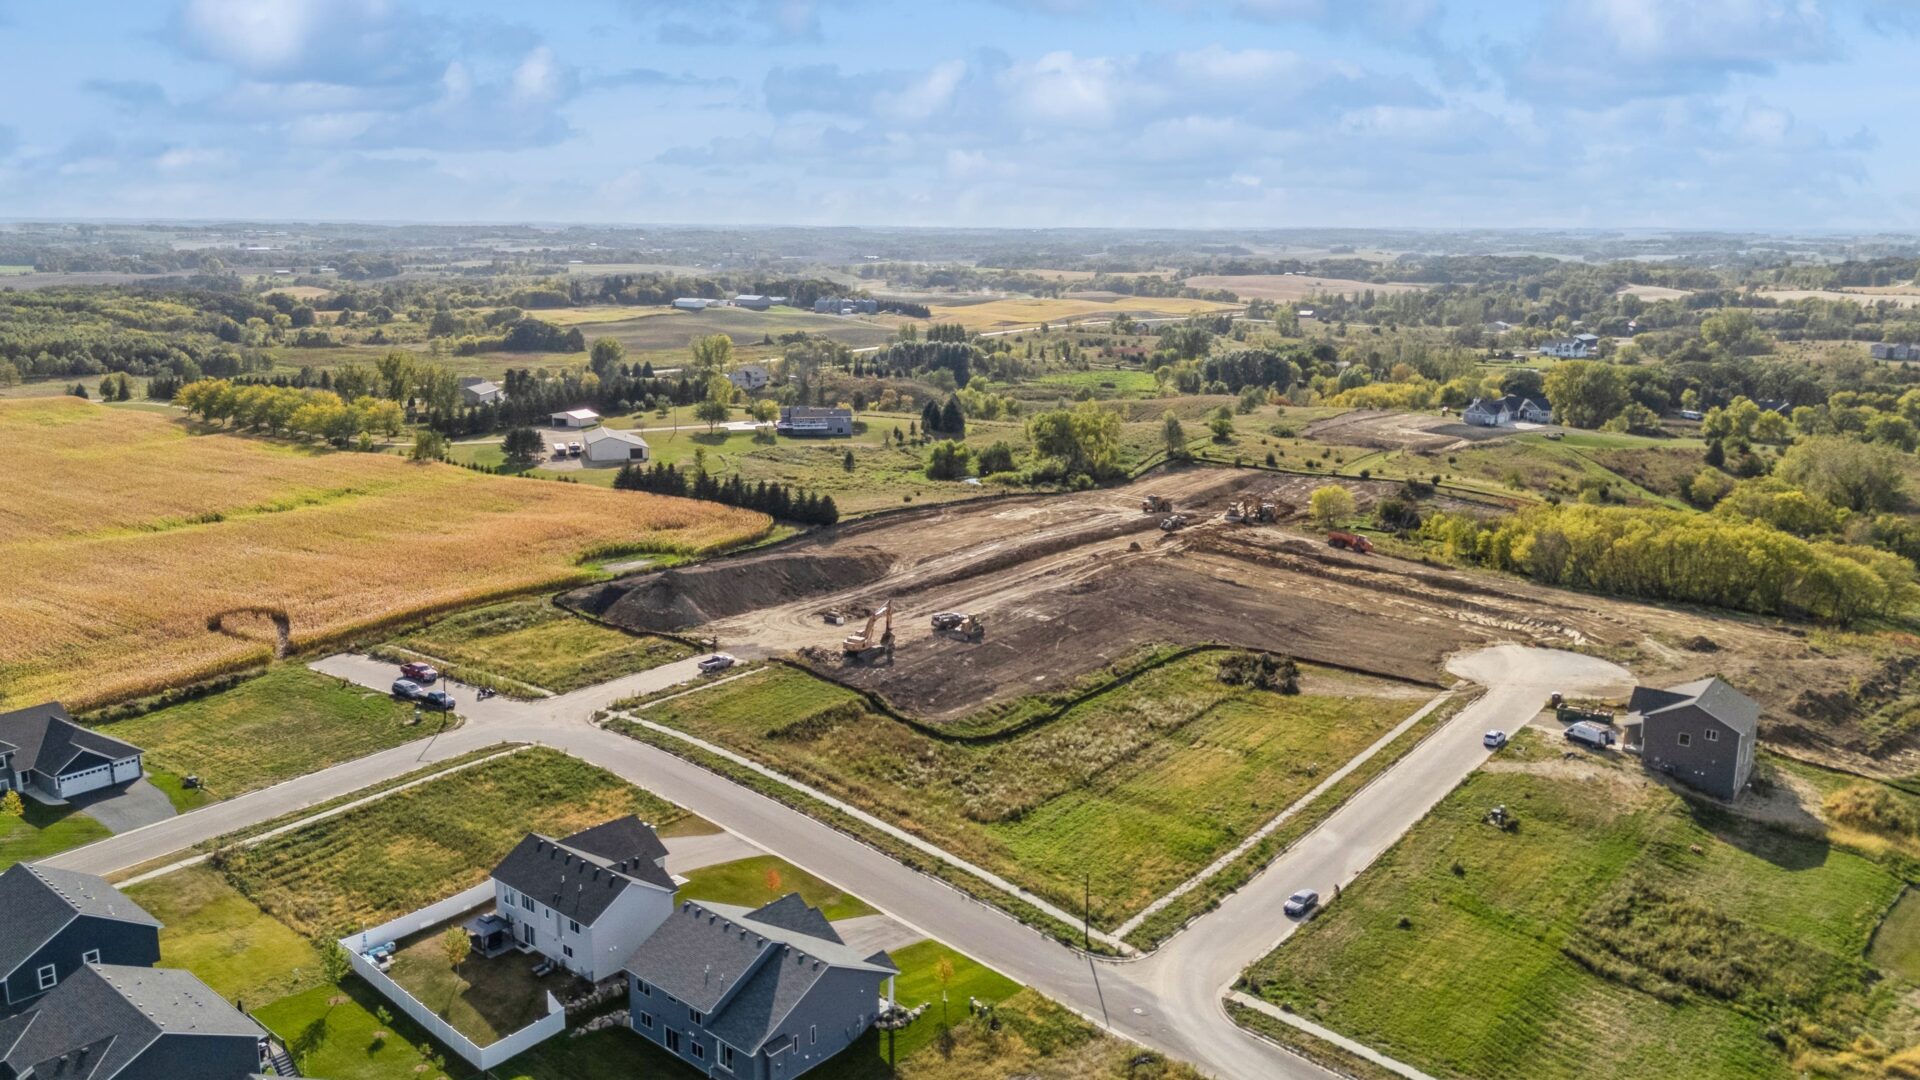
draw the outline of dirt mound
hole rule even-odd
[[[880,579],[891,569],[894,557],[875,547],[854,547],[830,551],[807,549],[722,560],[685,569],[667,570],[576,590],[562,596],[562,604],[628,629],[647,631],[677,631],[768,606],[846,590]]]

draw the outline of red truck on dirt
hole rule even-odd
[[[1364,554],[1373,552],[1373,545],[1367,538],[1353,533],[1342,531],[1333,531],[1328,534],[1327,541],[1330,546]]]

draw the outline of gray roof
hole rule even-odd
[[[530,832],[495,868],[491,877],[583,924],[592,924],[630,885],[641,884],[673,892],[674,881],[661,864],[667,850],[650,827],[630,816],[609,821],[561,840]]]
[[[166,1035],[263,1037],[260,1027],[187,971],[100,965],[88,965],[46,994],[29,1010],[0,1024],[0,1062],[20,1075],[34,1069],[37,1075],[85,1080],[108,1080],[140,1056],[152,1043]]]
[[[78,916],[84,915],[159,928],[161,923],[101,877],[35,864],[17,863],[0,874],[0,911],[5,912],[6,933],[0,935],[0,978],[8,977]]]
[[[73,722],[66,709],[56,701],[0,714],[0,741],[17,748],[16,769],[29,769],[48,775],[61,775],[76,758],[91,754],[103,759],[116,760],[139,754],[141,749],[124,741],[81,726]]]
[[[783,417],[796,418],[818,418],[851,417],[852,413],[851,408],[835,407],[797,406],[783,406],[781,411]]]
[[[759,909],[685,901],[636,951],[625,966],[629,973],[707,1015],[706,1029],[729,1044],[753,1054],[772,1036],[776,1025],[832,969],[863,971],[882,977],[899,973],[885,952],[864,958],[843,943],[822,914],[792,894]]]
[[[1664,689],[1637,686],[1629,700],[1628,711],[1645,717],[1689,707],[1696,707],[1745,737],[1752,738],[1756,735],[1759,704],[1716,676]]]

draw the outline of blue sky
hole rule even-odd
[[[1920,230],[1920,0],[945,0],[571,0],[543,5],[425,0],[155,0],[59,4],[0,1],[0,216],[1051,226],[1208,226],[1649,227]]]

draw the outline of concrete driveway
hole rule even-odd
[[[81,795],[69,800],[76,808],[84,812],[115,834],[126,832],[176,816],[176,811],[168,797],[143,777],[128,784]]]

